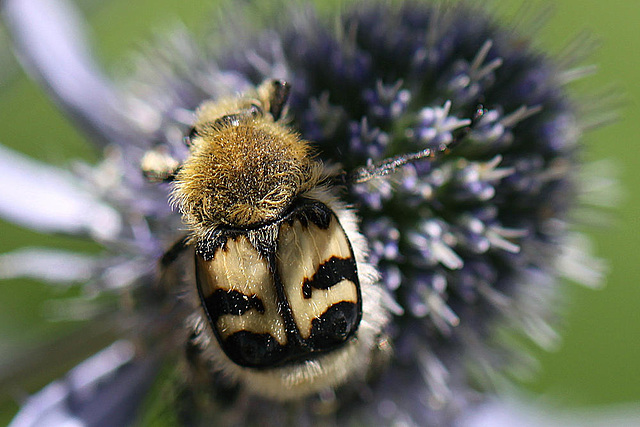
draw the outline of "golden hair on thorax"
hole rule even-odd
[[[251,97],[236,98],[204,103],[197,111],[190,156],[183,164],[176,176],[173,197],[180,209],[188,226],[202,228],[192,230],[198,234],[222,224],[244,227],[271,221],[279,217],[297,195],[314,187],[319,181],[321,166],[311,155],[309,143],[287,127],[275,121],[271,115],[265,113],[269,107],[266,88],[259,88],[255,99]]]

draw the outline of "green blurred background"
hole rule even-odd
[[[609,271],[604,289],[594,290],[571,284],[567,288],[566,320],[561,328],[564,339],[558,351],[548,353],[533,349],[541,364],[539,374],[523,383],[526,389],[561,407],[576,407],[627,404],[640,405],[640,206],[640,146],[635,146],[640,130],[640,1],[563,0],[555,3],[536,2],[536,7],[553,6],[553,14],[538,36],[540,45],[555,53],[585,30],[601,42],[590,61],[599,66],[599,72],[575,87],[578,93],[595,89],[602,94],[607,87],[624,94],[619,121],[591,132],[586,136],[588,160],[612,159],[625,197],[612,214],[611,226],[606,228],[591,227],[586,229],[595,242],[597,254],[608,261]],[[48,163],[64,167],[72,159],[96,160],[98,156],[34,83],[28,80],[11,57],[6,32],[0,26],[0,143]],[[215,2],[196,0],[181,2],[169,0],[76,0],[78,5],[90,23],[96,56],[111,74],[121,74],[130,52],[143,46],[154,34],[179,20],[196,30],[205,28]],[[54,289],[33,281],[1,281],[0,286],[0,364],[37,345],[81,324],[43,322],[42,315],[48,305],[43,301],[75,294],[75,289]],[[82,241],[56,236],[44,236],[0,221],[0,253],[26,246],[47,246],[95,252],[96,247]],[[525,2],[521,0],[494,1],[500,12],[509,15]],[[9,419],[18,406],[0,398],[0,426]],[[31,392],[51,379],[44,377],[28,385]]]

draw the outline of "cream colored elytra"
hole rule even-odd
[[[307,226],[303,226],[300,221],[295,221],[290,225],[286,223],[281,226],[278,242],[278,252],[276,257],[285,293],[300,335],[304,339],[308,339],[311,333],[312,321],[318,318],[331,306],[342,301],[356,304],[358,300],[358,290],[355,283],[345,279],[327,289],[312,289],[311,298],[304,298],[302,285],[305,280],[313,278],[319,267],[333,257],[347,259],[352,257],[351,248],[344,231],[336,219],[332,217],[328,230],[323,230],[311,222]]]
[[[226,243],[226,250],[220,250],[212,260],[196,262],[196,268],[201,270],[199,275],[201,291],[205,298],[211,295],[218,289],[226,291],[234,290],[244,295],[256,295],[260,300],[265,311],[261,313],[253,308],[239,316],[231,314],[224,315],[219,318],[216,326],[221,337],[225,338],[234,333],[244,330],[255,333],[269,333],[282,345],[288,343],[283,318],[278,309],[278,304],[273,277],[265,259],[261,257],[245,236],[239,236],[233,240]]]
[[[384,329],[389,320],[389,313],[391,304],[383,288],[376,284],[379,279],[378,273],[373,266],[366,262],[367,246],[365,238],[358,232],[356,214],[340,202],[331,188],[316,187],[303,194],[305,197],[322,202],[335,213],[351,244],[358,269],[358,277],[361,287],[362,309],[362,318],[356,335],[341,348],[318,356],[314,359],[268,369],[256,369],[239,366],[229,359],[220,346],[194,288],[191,297],[196,313],[188,319],[189,329],[197,332],[196,343],[201,349],[205,358],[211,361],[211,366],[224,374],[233,381],[238,382],[249,392],[277,400],[299,399],[327,388],[337,386],[349,380],[362,380],[377,369],[389,356],[391,352]]]

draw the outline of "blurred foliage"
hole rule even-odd
[[[605,93],[611,86],[624,95],[619,121],[588,133],[585,157],[589,160],[612,159],[625,196],[612,216],[610,227],[595,228],[585,224],[585,230],[594,238],[598,255],[608,260],[609,271],[604,289],[594,290],[573,285],[568,287],[566,321],[562,327],[563,343],[556,353],[533,349],[541,364],[539,375],[522,383],[534,393],[540,393],[556,404],[570,406],[597,405],[640,401],[640,285],[640,264],[638,260],[640,248],[640,165],[638,150],[633,144],[640,132],[640,86],[637,81],[640,63],[640,3],[633,0],[606,2],[595,0],[565,0],[556,3],[548,21],[537,35],[540,46],[557,52],[575,38],[584,36],[583,30],[600,41],[600,46],[589,59],[599,67],[599,72],[574,86],[577,93]],[[27,78],[10,55],[6,31],[0,29],[0,143],[44,161],[61,167],[78,158],[93,162],[99,156],[48,99],[38,86]],[[164,29],[181,22],[198,32],[213,20],[213,4],[209,1],[178,2],[167,0],[110,1],[76,0],[90,25],[97,58],[111,74],[122,75],[131,54]],[[0,367],[20,354],[80,326],[71,322],[42,322],[48,300],[74,295],[75,289],[56,289],[31,281],[3,281],[0,285]],[[58,236],[45,236],[1,222],[0,253],[24,246],[45,246],[93,252],[99,248],[79,240]],[[499,14],[512,15],[525,0],[495,1]],[[60,372],[43,372],[40,379],[30,384],[27,391],[32,393]],[[16,408],[16,404],[0,403],[0,424],[7,421]],[[24,390],[16,390],[15,399],[22,399]],[[612,106],[608,104],[601,107],[603,115]],[[3,395],[0,402],[8,402]]]

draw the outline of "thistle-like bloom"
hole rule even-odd
[[[282,7],[277,16],[264,16],[262,27],[243,27],[241,15],[255,10],[239,8],[203,42],[177,31],[141,58],[137,74],[115,89],[80,52],[55,18],[62,12],[55,2],[7,1],[4,10],[25,63],[105,153],[98,165],[82,165],[70,173],[42,166],[2,148],[0,163],[18,185],[0,197],[0,207],[5,217],[40,230],[83,234],[104,246],[103,256],[92,258],[42,249],[34,253],[66,267],[59,278],[49,269],[32,271],[34,251],[6,255],[0,260],[13,276],[30,274],[45,280],[83,281],[101,292],[126,292],[134,302],[113,315],[127,318],[124,335],[135,341],[144,341],[148,351],[133,355],[124,341],[106,351],[115,366],[125,365],[135,373],[117,384],[129,392],[115,400],[115,378],[105,390],[116,412],[121,409],[114,402],[139,400],[150,373],[165,362],[152,398],[169,401],[155,416],[186,424],[265,423],[303,425],[319,421],[349,424],[447,425],[483,399],[497,379],[518,355],[496,337],[505,329],[525,334],[543,346],[555,339],[551,324],[561,276],[581,276],[589,283],[597,278],[576,261],[575,236],[568,216],[580,193],[581,116],[566,91],[565,83],[581,73],[569,59],[556,63],[511,28],[503,28],[476,6],[411,2],[395,5],[380,2],[358,3],[333,16],[325,16],[308,7]],[[146,149],[161,149],[182,161],[188,153],[183,140],[193,122],[193,111],[205,100],[241,93],[272,77],[290,82],[289,124],[314,145],[319,159],[345,172],[394,156],[430,148],[447,154],[414,162],[386,176],[346,187],[342,199],[355,208],[371,250],[369,260],[379,271],[393,317],[388,329],[392,356],[375,378],[348,383],[321,395],[281,404],[238,393],[213,374],[197,386],[179,378],[179,360],[189,338],[177,330],[186,323],[185,304],[168,283],[181,277],[165,278],[157,261],[182,234],[181,217],[169,204],[170,185],[148,184],[140,172],[140,160]],[[27,405],[17,420],[46,416],[46,410],[81,419],[90,415],[57,406],[40,393]],[[52,200],[35,208],[18,193],[28,191]],[[58,394],[59,403],[78,396],[69,386]],[[69,60],[50,63],[51,50]],[[97,396],[85,393],[79,402],[94,402]],[[157,420],[151,412],[143,420]]]

